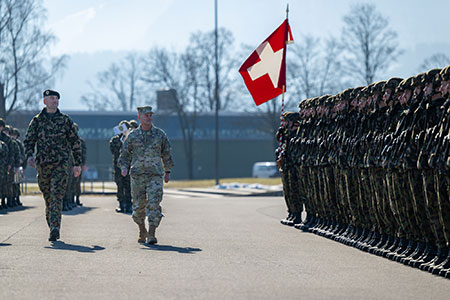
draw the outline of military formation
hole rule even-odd
[[[326,237],[377,255],[450,278],[450,66],[443,69],[433,69],[406,79],[396,78],[374,83],[368,86],[348,89],[336,95],[327,95],[299,102],[299,113],[284,113],[282,123],[277,133],[281,144],[276,151],[276,158],[281,175],[288,215],[281,223]],[[302,220],[302,209],[306,210],[306,219]]]
[[[20,141],[20,133],[18,129],[6,124],[4,120],[0,118],[0,192],[1,202],[0,209],[6,209],[18,206],[22,206],[20,199],[20,184],[22,180],[24,171],[26,167],[26,163],[23,143]]]

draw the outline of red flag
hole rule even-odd
[[[291,30],[287,19],[265,40],[264,40],[242,65],[239,70],[249,91],[253,98],[257,106],[270,100],[279,95],[283,92],[283,86],[286,87],[286,44],[293,42]]]

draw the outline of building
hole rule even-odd
[[[262,128],[260,120],[257,115],[251,116],[247,113],[220,112],[219,121],[219,174],[221,178],[250,177],[254,163],[260,161],[274,161],[274,137]],[[188,120],[194,129],[189,132],[183,131],[177,114],[155,113],[154,118],[154,124],[164,130],[168,136],[171,143],[175,167],[172,172],[172,179],[189,179],[189,169],[191,166],[193,179],[200,179],[215,178],[215,119],[214,114],[202,114],[193,119]],[[84,179],[103,180],[112,180],[112,157],[109,148],[109,141],[113,134],[113,129],[120,121],[125,120],[137,119],[137,112],[82,111],[81,111],[65,111],[79,126],[79,133],[87,142],[87,160],[88,172],[84,174]],[[22,111],[14,113],[8,117],[8,122],[19,129],[23,138],[27,127],[32,117],[39,112]],[[185,136],[190,133],[192,137],[192,149],[185,143]],[[35,178],[35,170],[28,168],[26,175],[29,179]],[[193,160],[188,154],[191,149]]]

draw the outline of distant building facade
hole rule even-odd
[[[219,172],[221,178],[250,177],[252,173],[252,167],[255,162],[262,161],[274,161],[274,137],[262,129],[260,119],[256,116],[250,116],[246,113],[221,112],[219,118],[219,137],[220,141],[219,154]],[[113,135],[113,127],[123,120],[137,120],[137,112],[81,111],[65,111],[79,126],[79,134],[86,140],[88,153],[87,158],[88,172],[84,175],[86,179],[101,180],[112,180],[112,159],[109,147],[109,140]],[[199,179],[215,178],[215,118],[213,114],[201,114],[196,117],[196,126],[193,147],[193,179]],[[158,109],[154,117],[154,124],[164,130],[168,136],[172,146],[174,160],[176,165],[172,172],[174,179],[188,179],[188,170],[182,132],[177,114],[164,113]],[[14,113],[8,117],[8,122],[21,131],[22,140],[31,118],[39,111],[22,111]],[[29,179],[34,179],[35,171],[29,167],[26,174]]]

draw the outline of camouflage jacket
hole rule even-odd
[[[0,141],[0,174],[1,176],[1,172],[6,172],[8,164],[9,152],[9,148],[6,143],[1,140]]]
[[[14,155],[13,151],[12,151],[14,146],[10,137],[5,134],[4,132],[0,132],[0,141],[4,142],[8,148],[8,151],[6,161],[7,165],[12,166],[13,164],[14,158],[13,154]]]
[[[109,144],[111,153],[112,153],[113,157],[113,162],[114,168],[119,168],[118,164],[117,164],[120,153],[121,148],[123,144],[121,138],[123,135],[124,134],[120,134],[113,136],[110,140]]]
[[[129,134],[122,147],[120,155],[118,160],[118,164],[121,169],[125,168],[129,169],[130,176],[143,175],[163,175],[165,171],[170,171],[174,165],[171,155],[171,149],[169,141],[164,131],[154,126],[149,131],[145,131],[140,127]]]
[[[81,163],[81,152],[80,141],[76,130],[70,117],[58,110],[52,118],[47,114],[46,107],[41,112],[32,119],[28,127],[24,142],[26,158],[32,157],[36,146],[37,150],[36,157],[36,164],[56,164],[68,161],[71,154],[74,156],[74,164],[78,167]]]

